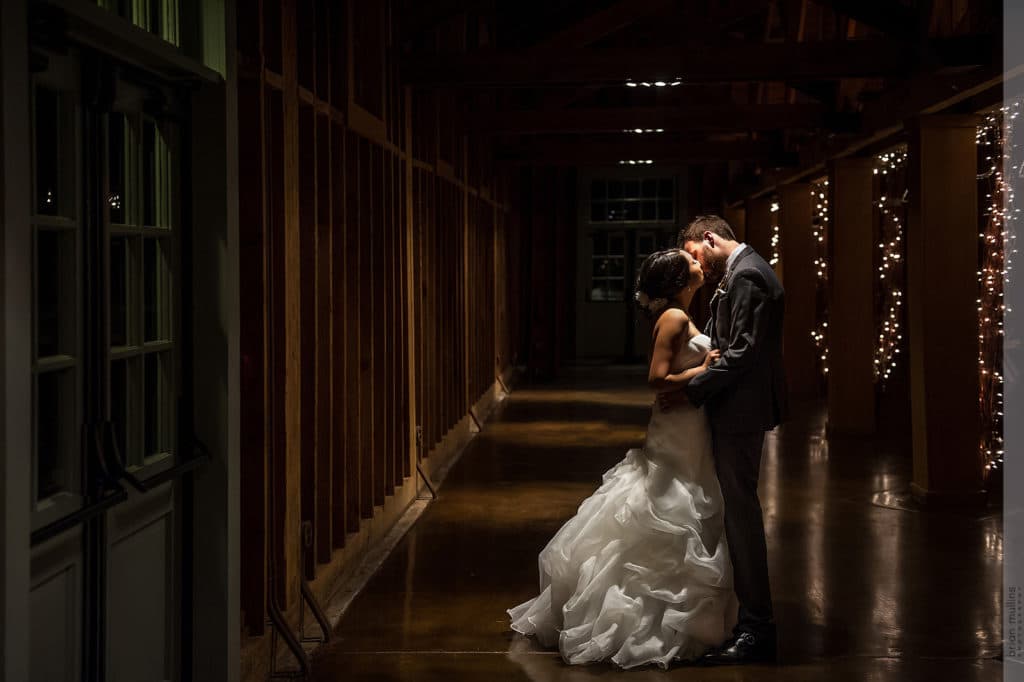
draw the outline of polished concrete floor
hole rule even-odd
[[[958,513],[916,510],[904,494],[910,482],[909,448],[898,427],[871,440],[824,438],[824,412],[815,405],[799,406],[791,422],[768,437],[761,479],[781,661],[778,666],[617,670],[607,665],[567,667],[558,655],[510,631],[505,609],[536,595],[538,551],[628,449],[642,441],[650,398],[636,369],[579,370],[556,385],[522,388],[503,404],[451,472],[439,495],[343,616],[332,641],[315,654],[313,680],[459,680],[561,682],[585,680],[823,680],[977,681],[1002,680],[1001,632],[1002,522],[997,512]]]

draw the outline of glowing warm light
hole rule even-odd
[[[878,180],[879,197],[874,205],[881,216],[879,221],[881,240],[879,244],[878,289],[882,306],[879,318],[878,339],[874,361],[874,379],[884,387],[895,367],[902,343],[902,318],[904,274],[903,265],[904,229],[908,191],[906,187],[906,176],[905,172],[908,158],[906,146],[902,145],[891,151],[880,154],[875,157],[874,175],[881,176]]]
[[[810,333],[819,352],[819,365],[823,374],[827,376],[829,372],[828,359],[829,353],[827,332],[828,326],[827,292],[828,274],[828,245],[827,247],[829,212],[828,179],[811,182],[810,189],[812,204],[812,231],[816,252],[813,262],[817,279],[816,328]]]
[[[654,82],[644,81],[636,82],[631,79],[627,79],[625,83],[626,87],[636,87],[640,86],[649,88],[654,87],[660,88],[667,87],[675,87],[681,85],[683,81],[678,77],[670,81],[660,80],[652,81]]]
[[[771,243],[772,252],[770,262],[773,267],[777,266],[781,261],[781,253],[780,249],[781,235],[781,231],[778,218],[778,214],[780,209],[780,205],[778,201],[773,199],[770,210],[771,216],[771,228],[772,232]]]
[[[979,452],[988,476],[999,471],[1003,464],[1004,377],[1002,371],[1005,314],[1013,311],[1004,305],[1004,287],[1009,281],[1013,257],[1016,253],[1016,230],[1021,210],[1015,205],[1015,190],[1024,169],[1013,135],[1014,123],[1021,110],[1021,102],[1017,101],[989,114],[978,128],[976,138],[979,161],[978,189],[982,204],[980,212],[978,281],[979,292],[977,300],[978,328],[979,407],[982,425]]]

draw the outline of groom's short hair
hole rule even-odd
[[[695,218],[679,233],[677,246],[682,249],[687,241],[703,242],[703,234],[708,231],[730,241],[736,241],[736,236],[730,225],[722,217],[715,215],[702,215]]]

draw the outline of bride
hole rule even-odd
[[[674,659],[693,660],[726,639],[736,621],[737,607],[724,525],[722,496],[713,463],[711,432],[703,409],[686,405],[664,412],[654,407],[643,448],[629,450],[624,459],[603,474],[603,483],[559,530],[539,555],[540,595],[507,611],[514,631],[535,636],[545,648],[557,645],[564,660],[571,665],[608,660],[625,669],[652,663],[666,669]],[[640,267],[636,300],[655,322],[648,384],[655,392],[679,390],[718,358],[718,351],[710,349],[710,339],[698,331],[685,312],[703,280],[701,265],[683,250],[671,249],[651,254]]]

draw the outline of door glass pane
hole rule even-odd
[[[60,249],[60,232],[39,229],[37,233],[36,248],[36,270],[37,284],[36,305],[37,337],[37,357],[57,355],[60,351],[61,340],[60,336],[60,312],[62,293],[60,284],[62,280]]]
[[[69,369],[42,373],[37,376],[36,385],[36,499],[41,500],[68,489],[71,476],[70,468],[73,461],[74,406],[74,371]]]
[[[144,282],[143,301],[144,341],[170,340],[168,324],[170,302],[167,294],[168,278],[167,239],[146,238],[143,242],[143,278]]]
[[[621,232],[609,233],[605,231],[600,231],[592,234],[592,254],[590,300],[597,301],[618,301],[623,300],[624,272],[625,255],[623,250],[625,246],[625,235]]]
[[[143,211],[143,224],[149,226],[157,225],[157,171],[156,128],[152,121],[145,120],[142,127],[143,155],[142,165]]]
[[[610,257],[605,259],[606,266],[605,270],[608,276],[623,277],[623,266],[624,258]]]
[[[625,235],[622,233],[615,233],[610,235],[609,236],[609,248],[608,253],[615,256],[624,257],[625,253]]]
[[[136,444],[137,422],[139,415],[137,396],[135,385],[137,381],[137,358],[111,361],[110,370],[111,383],[110,388],[111,420],[115,440],[119,453],[127,465],[139,465],[141,461]]]
[[[34,123],[36,174],[36,213],[44,215],[57,215],[59,211],[59,202],[63,199],[60,186],[61,165],[60,152],[61,147],[60,104],[60,94],[39,86],[35,92],[35,119]]]
[[[144,431],[145,435],[144,454],[148,456],[170,452],[173,448],[170,425],[171,421],[169,408],[172,403],[172,388],[169,380],[170,364],[170,352],[148,353],[144,359],[145,372],[144,385]]]
[[[110,344],[115,347],[127,345],[129,340],[128,329],[128,299],[129,285],[128,281],[130,256],[129,251],[130,247],[128,237],[112,237],[110,245]]]
[[[673,202],[670,200],[662,200],[658,202],[658,220],[673,220]]]
[[[116,112],[109,115],[108,146],[108,194],[107,201],[110,213],[110,222],[116,224],[126,224],[127,183],[126,179],[127,173],[126,162],[127,158],[126,143],[128,132],[126,119],[124,115]]]
[[[637,257],[641,260],[655,251],[655,241],[653,233],[645,232],[637,234]]]

